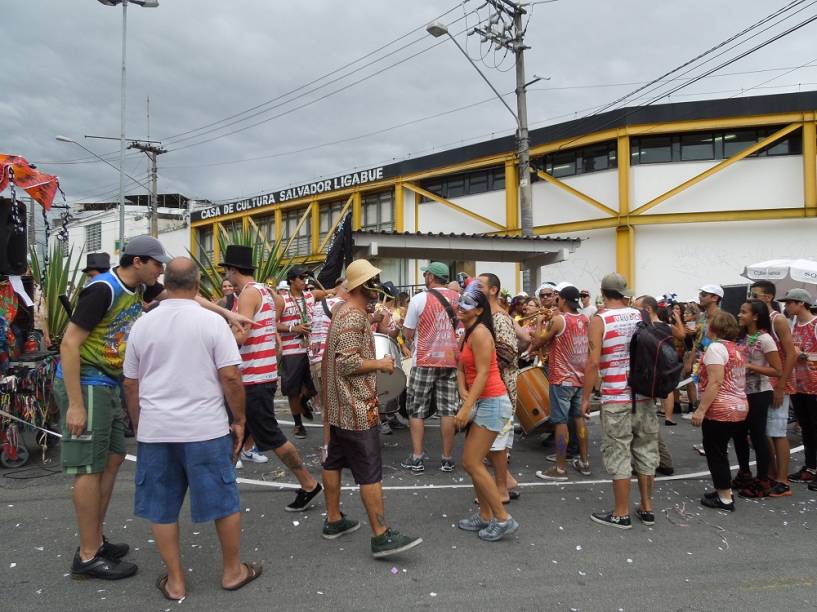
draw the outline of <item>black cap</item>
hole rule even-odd
[[[88,253],[86,259],[86,266],[81,272],[86,273],[91,270],[96,270],[102,272],[107,272],[110,268],[110,254],[103,252],[97,253]]]
[[[578,289],[574,286],[568,285],[558,292],[559,297],[570,305],[575,308],[579,308],[579,303],[580,293]]]
[[[288,282],[297,277],[302,276],[306,276],[310,274],[310,272],[305,266],[296,265],[289,269],[286,277]]]

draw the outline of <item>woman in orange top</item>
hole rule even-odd
[[[463,466],[472,480],[480,506],[479,512],[459,521],[459,529],[478,532],[479,538],[488,541],[495,541],[516,531],[519,525],[505,510],[495,482],[488,472],[484,462],[497,436],[512,418],[512,407],[498,369],[491,310],[479,283],[473,281],[459,299],[457,314],[466,329],[461,348],[457,376],[462,405],[454,420],[461,430],[472,420],[466,439],[463,454]]]

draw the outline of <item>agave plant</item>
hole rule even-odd
[[[63,254],[62,246],[55,241],[51,248],[47,268],[36,249],[30,247],[31,264],[33,276],[40,284],[47,311],[47,321],[50,338],[54,347],[58,346],[68,324],[69,315],[59,299],[62,294],[68,297],[72,312],[76,305],[80,291],[85,282],[85,274],[80,271],[84,247],[80,252],[75,263],[72,246],[67,256]]]
[[[256,227],[251,225],[245,229],[241,227],[224,228],[217,237],[221,253],[225,253],[228,245],[239,245],[253,247],[253,263],[256,268],[255,275],[256,281],[274,284],[284,278],[291,265],[282,263],[282,255],[283,247],[279,241],[272,244],[268,243],[262,232]],[[189,255],[196,262],[201,274],[200,294],[207,299],[215,299],[223,297],[221,287],[223,272],[216,262],[204,251],[199,258],[188,250]]]

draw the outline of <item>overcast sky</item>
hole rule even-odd
[[[128,7],[127,137],[147,138],[146,97],[150,97],[150,138],[162,140],[169,152],[159,158],[159,190],[214,200],[238,198],[422,154],[514,132],[513,118],[497,100],[371,136],[367,134],[492,98],[492,93],[450,40],[438,46],[422,27],[438,15],[458,33],[488,16],[478,0],[457,5],[451,0],[319,0],[292,2],[265,0],[162,0],[159,8]],[[83,139],[83,135],[119,136],[122,11],[91,0],[29,0],[5,7],[0,48],[4,61],[4,94],[0,100],[0,152],[24,155],[49,173],[57,174],[70,201],[84,198],[117,199],[117,171],[101,163],[55,163],[89,158],[77,145],[55,142],[57,133],[74,138],[101,155],[119,150],[116,142]],[[531,87],[528,103],[532,128],[578,117],[697,55],[787,3],[755,0],[686,0],[677,3],[648,0],[562,0],[534,6],[526,36],[528,76],[551,77]],[[672,96],[673,101],[729,97],[756,86],[746,96],[817,89],[817,65],[785,73],[793,67],[817,62],[816,22],[724,69],[722,73],[756,72],[704,79]],[[498,68],[491,52],[479,66],[502,93],[514,89],[514,74],[508,58]],[[743,50],[817,12],[811,7],[738,49]],[[130,151],[125,170],[136,178],[147,176],[147,161]],[[458,39],[478,61],[480,41],[459,33]],[[406,34],[401,41],[340,72],[341,67]],[[254,117],[226,126],[224,119],[260,105]],[[352,83],[426,49],[420,54],[357,84]],[[415,43],[376,63],[370,63],[408,43]],[[243,127],[239,133],[200,143]],[[127,193],[145,192],[141,187],[129,186]]]

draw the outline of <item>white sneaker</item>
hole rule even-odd
[[[268,462],[269,458],[258,451],[257,447],[254,446],[250,451],[241,451],[241,459],[249,462],[262,464]]]
[[[243,468],[243,464],[241,460],[242,459],[238,459],[235,465],[235,469],[241,469]]]
[[[682,415],[682,419],[687,420],[691,420],[693,415],[692,411],[687,413],[685,413]]]

